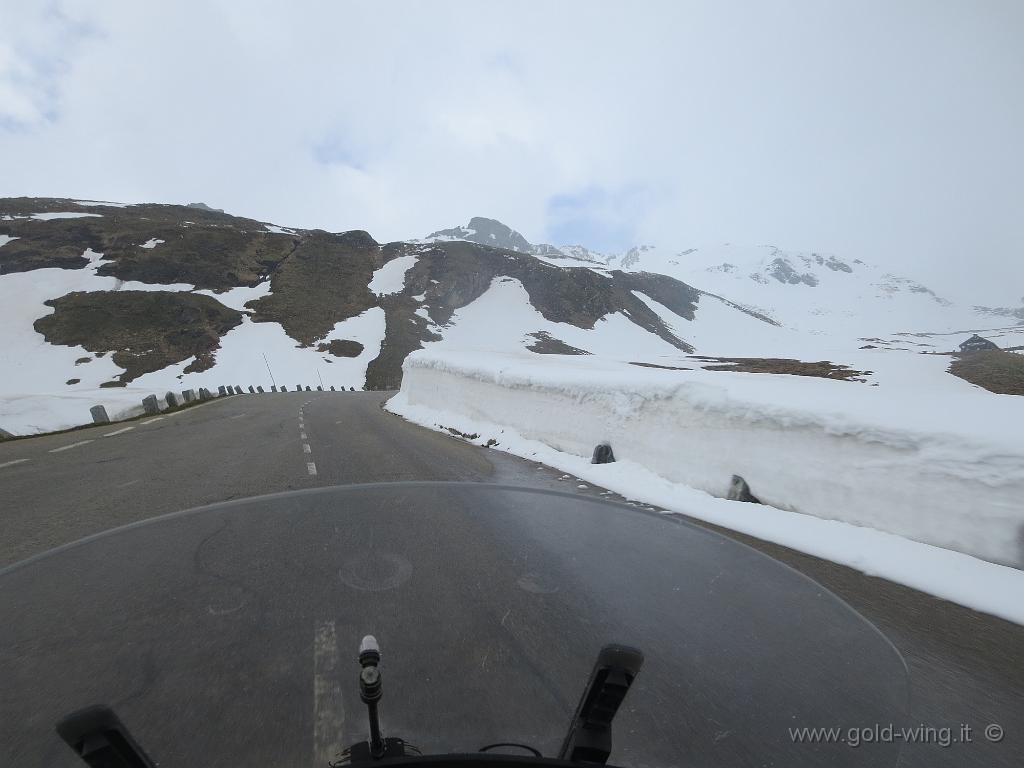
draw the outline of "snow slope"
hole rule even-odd
[[[494,279],[487,291],[476,300],[456,312],[446,326],[433,328],[444,337],[425,346],[434,350],[477,350],[481,352],[522,352],[537,340],[528,334],[545,332],[567,344],[603,358],[628,361],[637,360],[679,360],[681,354],[679,350],[633,323],[620,313],[607,315],[596,323],[594,329],[585,329],[569,324],[549,321],[533,307],[521,282],[513,278],[500,277]]]
[[[135,379],[127,388],[100,388],[100,384],[111,380],[123,372],[108,355],[97,356],[80,346],[51,345],[33,327],[34,321],[55,311],[43,302],[77,291],[147,290],[152,291],[192,291],[212,297],[231,308],[248,313],[245,303],[270,294],[270,281],[219,293],[184,284],[150,284],[98,275],[97,270],[104,262],[101,254],[86,250],[90,265],[81,269],[44,269],[0,275],[0,308],[5,330],[0,356],[0,427],[17,435],[64,428],[90,422],[89,406],[103,403],[111,416],[132,413],[146,395],[203,387],[214,389],[221,385],[263,386],[268,392],[273,383],[268,366],[278,382],[290,388],[301,385],[363,388],[367,364],[378,354],[385,334],[384,311],[376,307],[336,325],[324,340],[343,339],[359,341],[365,349],[355,358],[339,358],[310,347],[302,347],[275,322],[254,323],[248,318],[222,338],[213,369],[197,373],[183,373],[193,358]]]
[[[389,295],[401,292],[404,288],[406,274],[416,263],[416,254],[407,254],[393,259],[375,271],[368,286],[371,292],[378,295]]]
[[[955,302],[934,294],[925,286],[858,259],[841,259],[831,254],[787,252],[771,246],[746,246],[723,244],[677,251],[646,246],[609,259],[609,268],[664,273],[711,293],[717,294],[767,315],[789,328],[850,339],[903,332],[960,330],[973,327],[990,327],[1000,324],[982,316],[966,301]]]

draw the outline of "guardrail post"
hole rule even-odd
[[[729,500],[756,503],[763,503],[754,495],[753,495],[749,486],[745,479],[737,475],[733,475],[730,484],[729,490],[726,498]]]
[[[607,442],[602,442],[595,447],[592,458],[591,464],[601,464],[612,463],[616,461],[611,445]]]

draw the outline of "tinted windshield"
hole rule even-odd
[[[807,578],[735,542],[690,525],[577,496],[468,484],[399,484],[318,489],[222,504],[114,531],[16,566],[0,576],[2,713],[0,750],[17,766],[75,766],[75,757],[53,732],[54,721],[71,710],[96,702],[110,704],[160,766],[236,765],[325,765],[339,748],[366,736],[365,711],[358,698],[356,653],[362,635],[375,633],[383,649],[385,735],[403,737],[426,752],[471,751],[495,741],[526,741],[552,756],[557,750],[598,649],[609,641],[636,645],[647,660],[615,723],[613,762],[638,766],[780,765],[883,766],[896,763],[896,747],[803,743],[794,728],[860,728],[900,721],[908,692],[902,660],[887,640],[843,603]]]

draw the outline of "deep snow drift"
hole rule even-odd
[[[1024,566],[1024,451],[1014,425],[1024,423],[1024,402],[1010,398],[967,398],[937,426],[933,406],[908,393],[894,395],[857,383],[759,374],[660,371],[581,357],[546,364],[531,357],[461,353],[438,345],[407,358],[402,391],[388,403],[388,409],[426,427],[455,429],[475,436],[479,444],[496,439],[498,448],[553,465],[631,497],[815,554],[1023,623],[1024,609],[1014,597],[1024,588],[1024,572],[997,563]],[[723,500],[732,474],[742,475],[768,507]],[[608,439],[619,462],[600,466],[588,464],[595,444]]]

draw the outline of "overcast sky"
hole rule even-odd
[[[827,251],[888,265],[942,291],[973,285],[982,299],[1005,304],[1024,297],[1024,7],[1022,0],[933,0],[581,2],[196,2],[0,0],[0,196],[67,196],[135,202],[205,202],[230,212],[286,225],[333,230],[366,229],[380,241],[415,237],[483,215],[500,219],[536,242],[577,243],[608,251],[643,242],[682,248],[706,242],[770,243],[786,249]]]

